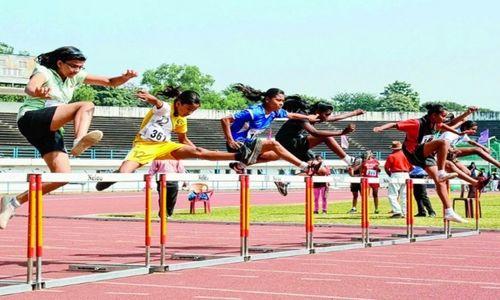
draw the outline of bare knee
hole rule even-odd
[[[86,111],[94,111],[95,107],[95,104],[93,102],[83,101],[85,102],[80,102],[80,109]]]

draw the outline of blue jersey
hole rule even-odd
[[[233,115],[234,120],[230,128],[233,139],[238,142],[247,142],[254,139],[262,132],[269,128],[272,122],[276,118],[287,118],[288,116],[287,112],[283,109],[281,109],[274,111],[267,115],[266,114],[263,104],[257,104],[238,112]]]

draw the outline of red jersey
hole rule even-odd
[[[432,124],[428,118],[425,116],[419,119],[411,119],[395,123],[397,129],[406,133],[406,137],[403,144],[403,148],[410,153],[414,153],[418,145],[431,141],[433,139],[437,129],[439,129],[441,124]]]
[[[388,170],[392,173],[397,172],[408,172],[413,168],[412,166],[408,161],[406,157],[403,152],[404,151],[399,150],[399,151],[394,152],[388,156],[386,161],[385,164],[385,169]]]
[[[378,175],[380,171],[379,164],[378,160],[371,158],[371,159],[363,161],[361,168],[361,176],[364,177],[378,177]]]

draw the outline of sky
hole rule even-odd
[[[35,55],[66,45],[76,46],[87,56],[86,71],[98,75],[118,75],[129,67],[141,73],[165,63],[195,65],[215,79],[214,90],[221,90],[238,81],[263,90],[278,86],[288,94],[300,94],[328,98],[340,93],[366,92],[377,95],[389,84],[397,80],[408,82],[420,95],[421,102],[432,101],[453,101],[467,105],[474,105],[500,111],[500,1],[428,0],[397,1],[393,0],[245,0],[155,1],[151,0],[131,1],[94,1],[25,0],[21,1],[2,1],[0,13],[0,41]]]

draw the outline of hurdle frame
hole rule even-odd
[[[115,173],[96,174],[82,173],[45,173],[40,175],[40,180],[46,182],[78,182],[82,181],[89,182],[140,182],[144,181],[146,186],[145,191],[145,265],[125,264],[69,264],[69,270],[84,272],[103,272],[97,273],[48,280],[37,283],[37,288],[50,288],[85,283],[100,281],[133,276],[149,274],[150,270],[149,262],[150,260],[150,244],[151,238],[150,231],[151,221],[150,216],[151,212],[151,188],[150,183],[152,175]],[[41,238],[43,241],[43,232],[40,232]],[[43,218],[38,213],[36,218]]]
[[[232,257],[223,257],[200,261],[165,265],[164,260],[167,228],[166,215],[166,209],[161,213],[162,222],[160,240],[162,261],[159,266],[151,265],[150,251],[151,241],[151,182],[152,176],[137,174],[99,174],[77,173],[49,173],[39,174],[12,173],[8,174],[0,174],[0,179],[10,182],[28,182],[29,207],[27,245],[27,282],[9,281],[0,281],[8,286],[0,287],[0,295],[10,294],[39,289],[70,285],[147,274],[159,271],[172,271],[248,261],[345,250],[397,244],[468,236],[480,234],[479,223],[479,191],[475,196],[475,229],[470,231],[454,232],[450,228],[448,233],[430,236],[415,236],[413,230],[414,224],[413,220],[412,193],[407,193],[407,215],[406,226],[407,232],[405,238],[387,241],[375,242],[370,240],[368,208],[368,184],[379,182],[379,178],[355,178],[341,179],[334,177],[318,177],[254,175],[188,174],[158,174],[161,184],[161,204],[166,208],[166,180],[205,181],[240,181],[240,255]],[[110,268],[110,272],[46,280],[42,280],[43,252],[43,206],[42,181],[51,182],[66,182],[83,181],[88,182],[111,181],[129,182],[145,181],[145,265],[113,264],[89,264],[81,265],[96,270],[103,268]],[[271,181],[289,181],[305,183],[305,220],[306,241],[304,249],[286,249],[271,253],[251,254],[249,246],[250,226],[250,182],[256,182]],[[314,226],[314,217],[312,213],[312,186],[313,182],[359,182],[363,185],[362,192],[362,234],[363,242],[359,243],[322,247],[315,247],[313,238]],[[413,191],[413,184],[425,184],[433,182],[428,179],[408,179],[402,182],[406,184],[407,191]],[[33,272],[34,255],[36,259],[36,273]]]

